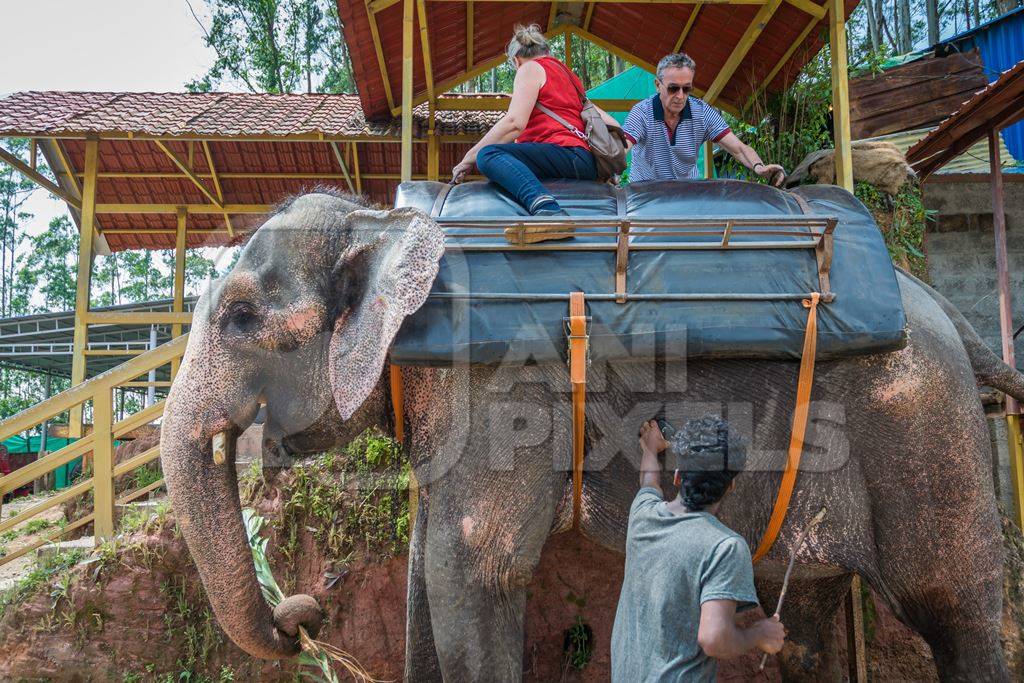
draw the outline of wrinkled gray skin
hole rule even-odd
[[[929,642],[943,680],[1007,680],[999,635],[1003,559],[993,490],[987,430],[975,386],[979,380],[1021,396],[1024,381],[991,355],[959,314],[926,286],[900,275],[910,342],[900,351],[817,364],[805,459],[786,522],[768,557],[756,566],[760,600],[773,606],[795,537],[822,505],[829,511],[801,553],[783,616],[790,639],[780,658],[788,680],[839,680],[831,621],[856,572],[865,578],[902,620]],[[255,657],[276,658],[294,654],[296,624],[317,625],[321,614],[309,598],[294,595],[272,614],[260,594],[241,522],[234,466],[212,464],[211,437],[222,430],[236,435],[251,422],[261,402],[267,406],[265,454],[275,457],[317,451],[345,441],[372,424],[389,430],[392,419],[384,366],[388,347],[403,318],[423,303],[443,248],[438,226],[412,210],[369,212],[346,199],[319,194],[301,197],[272,218],[252,238],[234,269],[201,300],[183,364],[168,399],[162,434],[162,459],[171,499],[217,617],[232,640]],[[406,677],[411,680],[508,681],[521,679],[526,590],[548,535],[570,527],[570,407],[566,369],[562,366],[404,368],[406,443],[422,488],[410,549]],[[722,414],[752,443],[746,471],[721,509],[721,517],[755,548],[768,522],[790,433],[798,364],[776,360],[595,363],[589,371],[587,457],[580,532],[609,548],[623,551],[629,505],[637,489],[636,429],[642,420],[662,411],[674,423],[707,412]],[[662,485],[674,496],[668,471]]]

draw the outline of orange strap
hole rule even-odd
[[[389,364],[390,386],[391,399],[394,416],[394,424],[395,438],[400,444],[404,442],[404,396],[401,367],[394,364]]]
[[[570,296],[569,325],[569,365],[572,396],[573,510],[573,529],[579,529],[581,507],[583,475],[586,380],[586,372],[588,345],[588,335],[585,311],[584,292],[572,292]]]
[[[753,557],[753,562],[758,562],[772,547],[785,520],[799,469],[808,419],[810,395],[813,381],[817,335],[817,308],[821,293],[813,292],[809,300],[803,300],[803,306],[809,309],[800,366],[795,409],[786,465],[767,529]]]

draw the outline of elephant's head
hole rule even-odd
[[[284,447],[287,438],[310,447],[329,445],[338,436],[338,425],[353,424],[366,409],[360,407],[379,385],[388,349],[404,318],[422,305],[434,280],[443,250],[443,237],[437,224],[413,209],[370,210],[349,198],[316,192],[287,202],[255,232],[231,272],[218,281],[199,302],[184,358],[167,400],[161,439],[162,465],[176,516],[220,624],[235,643],[256,657],[279,658],[297,654],[297,625],[318,626],[322,612],[309,596],[290,597],[271,613],[261,594],[243,527],[233,456],[221,464],[215,464],[211,444],[226,438],[229,444],[253,421],[261,404],[266,405],[265,437]]]

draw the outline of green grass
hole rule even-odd
[[[69,573],[71,569],[87,556],[86,551],[79,549],[47,556],[37,560],[35,567],[15,585],[4,591],[0,592],[0,619],[4,616],[8,607],[19,604],[36,593],[38,589],[55,579],[67,586],[67,581],[64,577]]]
[[[408,544],[408,491],[410,475],[409,467],[397,442],[375,430],[369,430],[353,440],[343,451],[326,453],[294,468],[292,480],[283,487],[285,501],[282,517],[277,526],[279,533],[279,548],[290,566],[299,547],[299,536],[304,530],[311,533],[329,562],[345,563],[355,551],[362,550],[379,558],[391,557],[403,551]]]

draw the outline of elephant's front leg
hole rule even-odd
[[[478,476],[450,476],[431,485],[429,519],[426,532],[425,577],[434,642],[445,681],[521,681],[526,590],[553,522],[555,506],[564,486],[565,472],[552,473],[549,456],[534,464],[533,471],[477,472]]]

